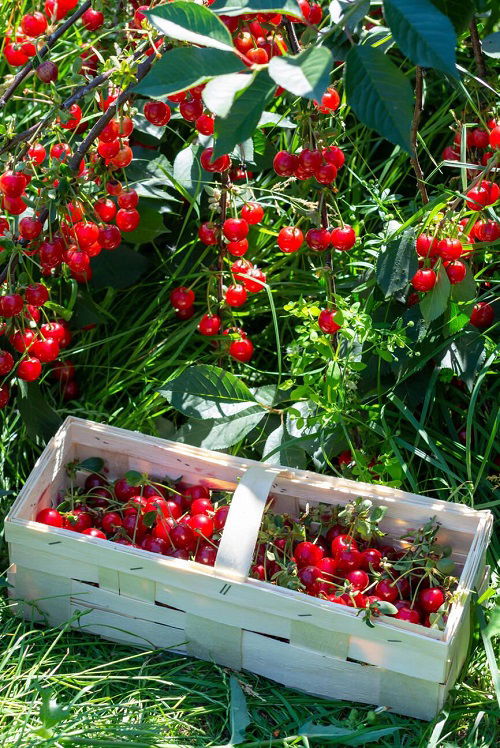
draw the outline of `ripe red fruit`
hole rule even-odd
[[[500,126],[497,125],[490,131],[489,136],[489,143],[492,148],[500,148]]]
[[[115,220],[117,225],[121,231],[126,232],[130,232],[136,229],[140,222],[140,215],[138,211],[134,208],[128,210],[122,209],[118,210]]]
[[[309,172],[312,174],[321,166],[323,158],[322,156],[322,152],[316,149],[314,150],[308,149],[306,148],[301,151],[298,158],[298,164],[305,172]]]
[[[292,253],[299,250],[305,240],[302,232],[298,227],[288,226],[280,229],[277,240],[279,248],[285,253]]]
[[[201,319],[198,325],[198,330],[202,335],[209,336],[217,335],[220,329],[221,324],[221,320],[219,316],[210,314],[205,314]]]
[[[437,238],[431,236],[426,234],[420,234],[416,240],[416,248],[417,254],[421,257],[433,257],[437,255],[438,251],[438,242]]]
[[[134,208],[138,205],[139,199],[138,193],[133,189],[126,190],[122,190],[118,196],[117,200],[119,207],[125,209],[129,210]]]
[[[6,171],[0,177],[0,191],[6,196],[12,198],[20,197],[23,193],[27,185],[27,181],[25,175],[20,172]]]
[[[99,244],[106,250],[112,250],[117,248],[121,242],[121,231],[117,226],[107,225],[99,229],[98,240]]]
[[[335,179],[337,175],[337,171],[336,167],[331,164],[327,164],[325,165],[321,165],[314,173],[316,180],[321,184],[331,184]]]
[[[317,580],[321,577],[321,570],[314,565],[308,565],[299,567],[298,576],[301,583],[305,586],[307,591],[313,591],[315,588]]]
[[[452,261],[444,262],[444,267],[451,284],[457,284],[461,282],[465,279],[467,271],[466,265],[462,262],[458,260]]]
[[[36,38],[45,32],[47,28],[47,21],[44,15],[40,11],[36,11],[32,14],[27,14],[22,17],[21,22],[21,28],[24,34],[30,37]]]
[[[337,552],[335,555],[335,559],[337,563],[337,571],[344,574],[354,570],[359,569],[361,561],[361,553],[352,546],[350,550],[346,548]]]
[[[471,142],[474,147],[479,148],[484,148],[488,147],[490,134],[486,131],[479,128],[477,128],[471,131]]]
[[[36,516],[35,521],[54,527],[63,528],[64,518],[57,509],[48,507],[39,511]]]
[[[213,134],[215,121],[210,115],[202,114],[196,119],[195,124],[195,128],[200,134],[208,136]]]
[[[112,158],[109,163],[111,167],[116,169],[125,168],[132,162],[133,157],[133,153],[131,148],[127,145],[122,145],[117,155]]]
[[[102,530],[107,534],[112,534],[116,532],[117,528],[123,526],[123,521],[120,515],[116,512],[108,512],[103,515],[101,522]]]
[[[75,366],[69,359],[63,362],[61,361],[54,363],[51,373],[52,377],[58,381],[64,383],[66,383],[74,378],[75,374]]]
[[[227,517],[229,510],[229,506],[221,506],[216,510],[214,517],[214,529],[217,533],[221,531],[225,525]]]
[[[204,513],[198,513],[188,517],[187,523],[189,526],[197,536],[201,536],[207,539],[211,537],[214,531],[214,523],[212,519]]]
[[[209,566],[214,566],[217,554],[217,548],[216,548],[209,544],[201,544],[196,552],[194,560],[198,563]]]
[[[314,4],[310,6],[310,10],[307,19],[309,23],[313,25],[317,25],[321,22],[323,15],[322,7],[318,4]]]
[[[357,550],[358,546],[357,541],[351,536],[347,534],[338,534],[331,542],[331,551],[334,558],[339,551],[346,549],[350,550],[353,549]]]
[[[247,221],[241,218],[230,218],[224,221],[222,228],[224,236],[231,241],[238,241],[245,238],[248,234],[249,228]]]
[[[107,142],[99,140],[97,147],[98,154],[103,158],[107,160],[116,157],[120,150],[120,141],[117,139]]]
[[[24,66],[29,60],[29,56],[24,53],[22,48],[20,44],[14,43],[7,43],[4,48],[4,55],[9,65],[16,67]]]
[[[418,269],[411,280],[413,287],[418,291],[426,292],[431,290],[435,285],[437,281],[437,277],[435,271],[430,268],[422,268]]]
[[[331,243],[334,248],[341,251],[346,251],[351,249],[354,245],[356,241],[356,236],[354,231],[351,226],[346,224],[342,227],[334,228],[331,232]]]
[[[45,160],[46,156],[46,150],[41,143],[36,143],[31,146],[28,150],[28,155],[30,159],[39,165]]]
[[[254,346],[250,339],[246,338],[242,338],[239,340],[235,340],[230,343],[228,351],[230,356],[239,362],[246,363],[251,360],[254,350]]]
[[[21,379],[28,382],[35,381],[41,375],[42,369],[41,363],[39,359],[34,357],[28,357],[20,362],[17,368],[17,376]]]
[[[14,365],[14,360],[10,352],[6,351],[0,350],[0,376],[3,376],[9,373],[12,369]]]
[[[466,194],[466,206],[471,210],[477,211],[482,210],[485,206],[489,204],[490,198],[489,190],[481,185],[471,188]]]
[[[122,189],[122,185],[119,180],[111,179],[106,184],[106,190],[109,194],[113,196],[117,196],[121,193]]]
[[[421,589],[418,595],[418,604],[421,609],[427,613],[436,612],[445,601],[445,596],[443,590],[438,587],[430,587],[428,588]]]
[[[370,579],[366,571],[359,569],[354,570],[350,571],[346,574],[346,580],[349,581],[353,589],[356,590],[361,591],[367,588],[370,582]]]
[[[8,318],[13,317],[17,315],[22,311],[23,307],[23,301],[22,297],[18,294],[14,293],[15,294],[8,294],[0,297],[0,315]]]
[[[226,154],[225,154],[214,160],[212,160],[213,152],[213,148],[207,148],[201,153],[200,161],[202,168],[209,172],[213,173],[217,172],[221,173],[227,171],[231,165],[230,157]]]
[[[472,230],[473,237],[481,242],[493,242],[500,238],[500,223],[490,219],[483,221],[477,221]]]
[[[259,47],[255,47],[257,48],[252,48],[246,53],[246,57],[254,64],[262,65],[266,64],[269,60],[269,55],[265,48]]]
[[[327,163],[332,164],[338,171],[344,165],[345,161],[345,156],[343,151],[339,147],[335,146],[330,146],[323,149],[322,154],[324,159]]]
[[[20,220],[19,225],[19,232],[22,238],[28,240],[32,240],[37,238],[40,234],[42,230],[42,224],[37,218],[31,217],[25,217]]]
[[[273,160],[273,167],[276,173],[281,176],[292,176],[299,163],[298,157],[286,151],[279,151],[275,156]]]
[[[217,244],[218,240],[218,233],[217,228],[213,223],[206,222],[201,224],[198,230],[198,237],[202,243],[208,246]]]
[[[83,249],[90,246],[99,240],[99,227],[94,222],[80,222],[74,225],[75,234],[80,248]]]
[[[88,10],[84,12],[81,18],[83,24],[87,30],[92,31],[98,30],[102,26],[104,22],[104,14],[100,11],[98,11],[90,7]]]
[[[318,324],[320,328],[324,333],[329,334],[333,334],[339,330],[340,326],[335,320],[336,310],[328,309],[323,309],[320,313],[318,319]]]
[[[305,239],[308,247],[316,251],[325,251],[330,246],[331,240],[331,233],[325,228],[312,228],[307,231]]]
[[[53,361],[58,357],[60,350],[58,342],[52,338],[47,338],[44,340],[35,340],[30,349],[30,353],[37,358],[43,363],[47,363]]]
[[[8,387],[4,385],[0,386],[0,410],[4,408],[8,404],[10,397],[10,391]]]
[[[121,478],[116,480],[114,484],[114,490],[116,498],[121,501],[126,501],[130,499],[138,493],[137,487],[131,485],[125,478]]]
[[[64,129],[69,130],[73,130],[77,128],[81,121],[82,117],[82,110],[76,103],[70,106],[68,111],[69,117],[63,122],[58,119],[60,126]]]
[[[175,548],[190,551],[194,550],[198,541],[198,539],[191,527],[186,524],[179,524],[171,530],[170,535],[171,543]]]
[[[478,302],[473,308],[470,318],[470,323],[479,329],[483,329],[491,326],[494,320],[495,315],[493,307],[489,304],[485,302]]]
[[[234,256],[240,257],[245,255],[248,250],[249,246],[248,240],[246,238],[240,239],[242,240],[228,242],[226,248],[229,253]]]
[[[383,579],[376,584],[375,590],[375,594],[382,600],[393,603],[399,597],[399,593],[398,589],[391,579]]]
[[[294,558],[298,567],[314,566],[324,557],[324,550],[318,545],[308,541],[304,541],[297,544],[294,551]]]
[[[446,238],[439,241],[438,245],[437,254],[445,260],[454,260],[458,259],[461,255],[463,251],[463,246],[461,242],[457,239],[450,238]]]
[[[201,514],[210,514],[214,512],[214,507],[210,499],[206,498],[200,498],[194,500],[191,505],[190,510],[191,515]]]
[[[108,198],[101,197],[94,204],[94,210],[96,214],[102,221],[107,222],[111,221],[115,217],[116,211],[116,207],[113,201]]]
[[[162,101],[151,101],[144,104],[143,113],[146,119],[152,124],[156,126],[165,126],[169,122],[171,115],[170,107]]]
[[[185,287],[181,286],[172,290],[170,294],[170,301],[172,305],[175,309],[186,309],[191,307],[194,303],[195,299],[195,295],[194,291]]]
[[[258,293],[264,289],[264,285],[266,281],[266,276],[262,270],[254,266],[247,270],[245,277],[242,277],[242,282],[247,291],[254,293]]]
[[[35,335],[33,331],[29,330],[23,331],[17,331],[9,337],[9,341],[13,348],[20,353],[23,353],[29,349],[35,339]]]
[[[361,568],[366,571],[377,570],[380,568],[380,563],[382,559],[382,554],[378,549],[372,548],[367,548],[362,552],[361,557]]]
[[[247,292],[243,285],[235,284],[228,287],[225,294],[225,300],[228,305],[235,308],[240,307],[246,302],[247,298]]]
[[[320,112],[325,113],[329,113],[338,109],[340,105],[340,97],[336,89],[332,87],[328,87],[320,102],[317,106]]]
[[[407,621],[414,624],[420,624],[421,620],[421,616],[418,610],[411,607],[411,603],[408,601],[401,601],[405,603],[402,605],[398,605],[398,613],[394,617],[395,619]]]
[[[203,113],[203,102],[199,99],[183,100],[179,105],[179,111],[181,115],[186,121],[195,122]]]
[[[241,212],[241,216],[248,224],[253,225],[259,224],[264,215],[264,210],[262,206],[258,203],[254,202],[248,202],[243,205]]]
[[[39,80],[44,83],[49,83],[57,81],[58,77],[58,66],[53,62],[49,60],[46,60],[39,65],[36,69],[36,74]]]
[[[245,284],[244,283],[245,278],[244,278],[253,267],[253,264],[248,261],[244,260],[236,260],[231,266],[231,270],[236,282]]]

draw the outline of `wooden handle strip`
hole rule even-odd
[[[254,552],[262,517],[271,486],[274,481],[281,471],[276,468],[257,466],[252,466],[244,474],[233,495],[215,563],[215,569],[216,573],[241,581],[247,578]]]

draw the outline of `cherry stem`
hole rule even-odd
[[[421,66],[416,66],[415,95],[415,104],[412,123],[410,136],[411,140],[411,145],[413,154],[410,160],[416,176],[417,184],[424,205],[429,204],[429,199],[425,183],[423,172],[420,165],[417,153],[417,143],[418,129],[423,108],[423,72]]]
[[[33,59],[28,62],[25,66],[14,78],[11,84],[0,98],[0,110],[4,107],[17,88],[39,62],[42,59],[47,55],[50,50],[58,40],[85,12],[91,8],[91,0],[86,0],[86,2],[72,15],[52,34],[47,39],[46,43]]]

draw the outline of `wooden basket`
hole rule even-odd
[[[168,648],[239,670],[243,668],[298,689],[324,697],[377,704],[409,716],[430,720],[439,711],[465,660],[469,638],[470,590],[479,587],[485,572],[485,555],[492,522],[491,513],[404,492],[380,485],[371,485],[247,460],[70,417],[47,445],[5,521],[5,529],[10,551],[10,591],[20,615],[59,626],[72,618],[72,627],[135,646]],[[266,500],[270,491],[275,498],[275,511],[294,513],[307,502],[343,504],[360,495],[389,508],[381,527],[395,543],[407,528],[419,526],[435,515],[441,525],[438,540],[453,546],[453,558],[461,572],[459,585],[460,601],[453,606],[444,632],[381,616],[372,629],[351,609],[247,577]],[[214,568],[159,555],[34,522],[37,511],[51,504],[66,484],[65,464],[93,456],[102,456],[116,476],[134,468],[160,480],[166,476],[223,490],[235,491]]]

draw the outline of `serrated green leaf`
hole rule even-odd
[[[121,246],[115,250],[109,251],[105,250],[92,260],[92,265],[93,275],[89,284],[93,289],[114,288],[126,288],[132,285],[145,273],[149,266],[149,262],[147,258],[130,248],[125,246]]]
[[[141,473],[135,470],[130,470],[126,472],[124,477],[129,485],[135,486],[139,486],[142,484],[143,480]]]
[[[169,381],[158,390],[160,394],[168,400],[172,406],[188,417],[200,419],[219,419],[235,415],[256,405],[256,400],[246,385],[232,373],[225,371],[219,367],[204,364],[188,367],[182,374]]]
[[[409,281],[416,271],[418,266],[418,260],[415,249],[415,234],[414,229],[410,227],[404,231],[396,238],[388,242],[386,249],[379,254],[376,265],[376,275],[378,284],[387,298],[406,287]]]
[[[303,469],[307,466],[307,461],[305,452],[295,438],[289,434],[284,424],[280,424],[277,428],[270,433],[264,446],[262,460],[274,464],[279,464],[295,468]]]
[[[249,73],[247,74],[232,74],[220,76],[210,81],[206,86],[202,94],[203,100],[207,108],[214,114],[223,117],[228,115],[237,93],[248,87],[252,81],[253,75]]]
[[[413,95],[409,81],[387,56],[378,49],[365,45],[356,45],[349,50],[346,60],[345,83],[348,103],[362,122],[388,140],[411,153],[410,131],[413,114]]]
[[[83,470],[92,473],[100,473],[104,466],[104,460],[99,457],[90,457],[78,463],[75,467],[76,470]]]
[[[231,34],[227,28],[211,10],[204,6],[182,0],[174,0],[176,1],[157,6],[153,9],[144,11],[146,16],[152,25],[167,37],[181,41],[185,41],[205,47],[209,47],[234,52]]]
[[[456,78],[458,77],[455,55],[456,37],[455,31],[449,18],[438,10],[429,0],[384,0],[383,4],[385,20],[390,28],[402,52],[416,64],[422,67],[436,68]]]
[[[194,196],[200,192],[204,185],[208,184],[213,177],[201,167],[200,160],[201,152],[205,149],[199,144],[193,144],[178,152],[173,164],[173,177],[175,181],[180,187],[184,188],[189,195]]]
[[[284,13],[299,18],[303,18],[302,12],[296,0],[216,0],[210,7],[212,11],[219,15],[228,16],[236,16],[254,13]]]
[[[454,301],[461,302],[466,302],[475,299],[477,292],[477,285],[468,263],[463,263],[466,267],[466,275],[463,281],[460,283],[452,285],[451,296]]]
[[[267,414],[261,406],[254,406],[228,418],[216,419],[192,420],[182,426],[176,434],[175,439],[180,442],[209,449],[218,450],[227,449],[240,441],[250,433],[262,420]]]
[[[424,320],[428,323],[440,317],[445,311],[448,305],[451,287],[448,277],[443,267],[441,267],[438,273],[436,284],[432,290],[426,293],[420,304],[420,309]]]
[[[28,435],[33,439],[40,439],[44,441],[48,441],[61,425],[62,420],[56,411],[52,408],[44,397],[37,383],[24,383],[24,386],[19,388],[19,394],[16,403],[20,414],[24,422]]]
[[[445,557],[440,559],[436,562],[436,566],[438,570],[442,573],[446,575],[453,575],[455,568],[455,564],[451,558]]]
[[[342,27],[352,30],[358,25],[369,12],[370,8],[370,0],[332,0],[329,5],[329,12],[332,22]]]
[[[231,153],[236,146],[250,139],[257,128],[263,111],[268,99],[275,89],[275,85],[265,70],[255,73],[248,87],[237,93],[229,111],[224,117],[216,116],[214,131],[215,140],[214,145],[214,159],[224,154]]]
[[[481,42],[482,49],[485,54],[493,58],[500,58],[500,31],[496,31],[483,38]]]
[[[329,84],[330,75],[333,65],[333,58],[331,52],[324,47],[311,47],[294,56],[273,57],[269,64],[269,74],[276,83],[297,96],[314,100],[320,100]]]
[[[474,1],[466,2],[463,0],[431,0],[433,5],[435,6],[450,19],[457,33],[463,33],[467,28],[474,14]]]
[[[235,53],[213,48],[188,46],[190,47],[177,47],[167,51],[155,64],[147,76],[134,89],[137,93],[156,99],[163,99],[170,95],[204,83],[217,76],[234,73],[247,69]]]

